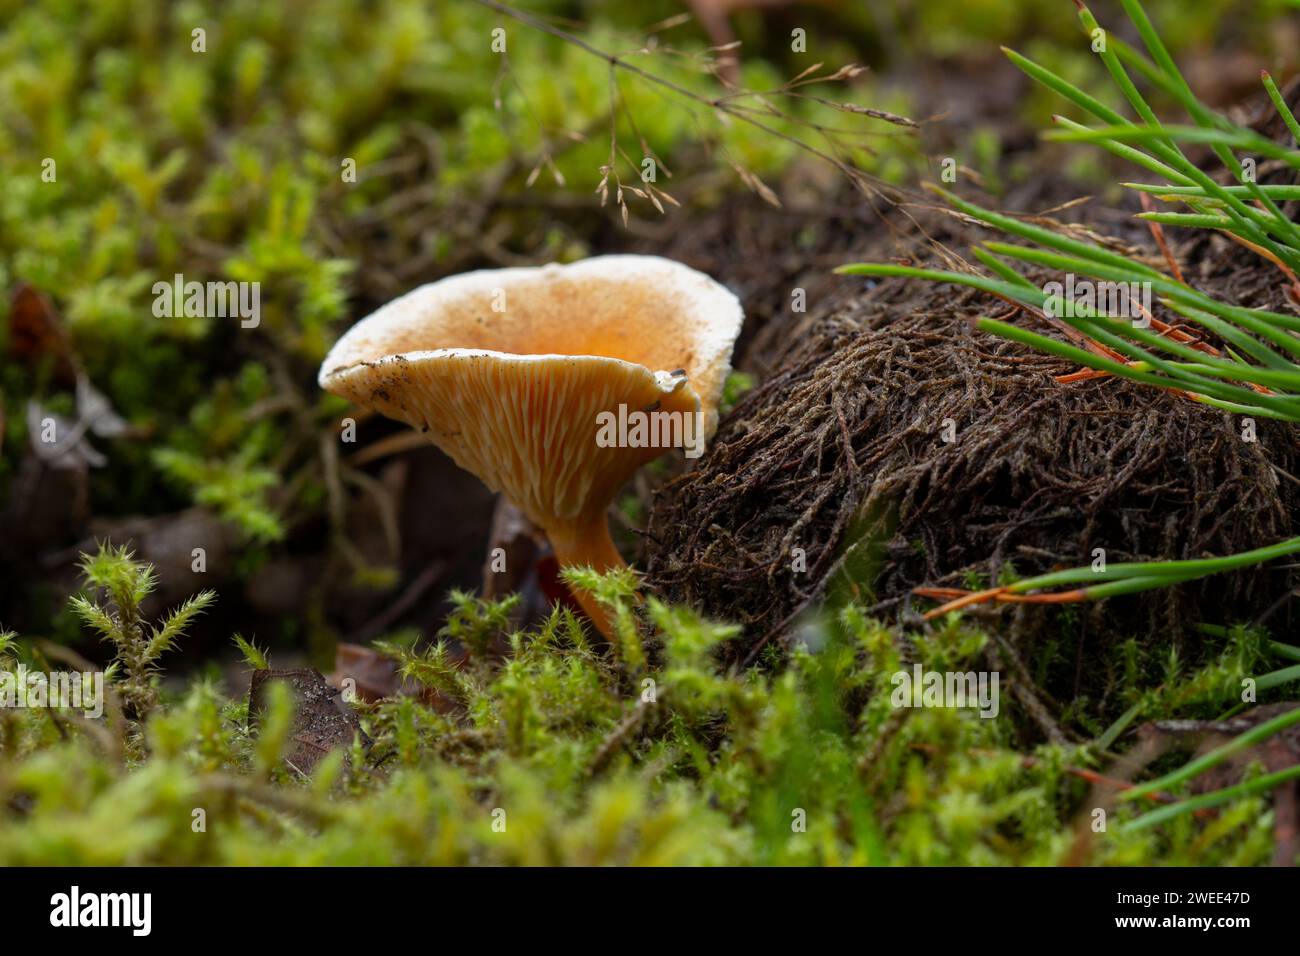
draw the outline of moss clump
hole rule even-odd
[[[821,318],[765,384],[747,395],[723,425],[703,464],[664,487],[656,502],[648,531],[651,580],[671,598],[746,624],[749,643],[787,627],[790,615],[850,578],[889,610],[900,606],[915,586],[989,587],[1007,577],[1093,562],[1100,547],[1109,563],[1234,553],[1292,535],[1296,492],[1277,472],[1290,473],[1300,453],[1300,432],[1284,422],[1261,422],[1256,442],[1241,441],[1240,424],[1228,414],[1177,396],[1114,380],[1061,385],[1052,378],[1075,370],[1060,360],[971,330],[967,318],[998,308],[994,299],[922,288],[915,299],[898,302],[900,283],[885,283]],[[1247,620],[1287,590],[1280,576],[1255,572],[1087,609],[1086,620],[1101,639],[1123,639],[1136,632],[1185,637],[1195,621]],[[1040,615],[1029,629],[1049,636],[1060,629]]]

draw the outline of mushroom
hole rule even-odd
[[[617,491],[641,465],[677,445],[696,457],[716,429],[719,401],[743,314],[737,298],[714,280],[677,262],[654,256],[621,255],[590,258],[573,264],[477,271],[455,276],[412,290],[359,322],[338,341],[319,369],[320,387],[417,428],[461,466],[511,501],[548,536],[561,566],[587,565],[599,571],[627,566],[610,537],[606,513]],[[582,591],[573,595],[599,629],[608,636],[611,622],[592,596]]]

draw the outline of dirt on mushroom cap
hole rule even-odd
[[[1292,535],[1298,487],[1276,469],[1294,475],[1300,440],[1294,426],[1257,420],[1257,443],[1243,442],[1239,418],[1179,396],[1109,379],[1061,386],[1052,376],[1076,370],[1061,361],[972,329],[972,317],[1007,313],[1004,302],[947,287],[891,281],[847,298],[818,323],[765,384],[748,395],[723,424],[702,465],[664,487],[655,502],[646,538],[650,584],[719,618],[743,621],[747,631],[731,652],[744,658],[746,647],[784,629],[798,609],[825,592],[855,540],[866,541],[880,573],[868,586],[881,611],[905,607],[910,589],[921,584],[966,587],[970,573],[995,580],[1006,561],[1021,575],[1092,562],[1094,548],[1104,548],[1107,562],[1230,554]],[[1181,636],[1197,621],[1241,620],[1286,592],[1282,575],[1266,569],[1217,578],[1195,585],[1085,606],[1088,625],[1111,637],[1156,633]],[[806,555],[806,572],[791,570],[796,546]],[[950,418],[959,440],[945,444],[940,431]],[[1013,613],[1026,617],[1053,612],[1023,607]]]

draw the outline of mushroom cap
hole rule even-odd
[[[700,445],[716,430],[718,404],[743,314],[737,298],[711,278],[673,261],[652,256],[601,256],[572,264],[470,272],[425,285],[387,304],[344,334],[325,359],[318,376],[321,387],[421,430],[458,464],[510,498],[530,519],[548,530],[563,522],[588,520],[603,512],[620,485],[643,463],[665,452],[665,447],[600,447],[597,439],[600,412],[638,411],[681,412],[702,426]]]

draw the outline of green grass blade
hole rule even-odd
[[[1223,745],[1173,771],[1158,778],[1125,791],[1119,799],[1129,801],[1155,792],[1171,790],[1225,761],[1236,754],[1267,739],[1277,733],[1300,722],[1300,707],[1296,707],[1237,736]],[[1300,770],[1300,765],[1293,769]]]
[[[1149,144],[1153,152],[1169,166],[1175,166],[1182,170],[1176,181],[1189,186],[1188,179],[1225,202],[1235,223],[1244,236],[1261,245],[1296,268],[1300,268],[1300,255],[1274,245],[1265,233],[1262,222],[1271,222],[1275,230],[1286,236],[1288,229],[1279,213],[1265,218],[1235,197],[1222,192],[1222,188],[1184,156],[1174,143],[1165,137]],[[1133,126],[1121,115],[1046,68],[1004,47],[1004,51],[1013,62],[1028,75],[1113,127],[1126,127],[1160,136],[1162,131],[1160,124],[1131,83],[1114,53],[1107,51],[1102,54],[1103,60],[1126,94],[1131,91],[1130,100],[1141,115],[1145,111],[1148,116],[1148,128]],[[1080,16],[1089,32],[1100,28],[1088,9],[1081,5]],[[1099,142],[1113,153],[1122,143],[1112,139]],[[1147,162],[1130,155],[1133,161],[1163,176]],[[1233,172],[1241,179],[1241,171],[1238,165]]]
[[[1274,342],[1288,352],[1300,355],[1300,341],[1282,330],[1300,331],[1300,318],[1228,305],[1156,273],[1152,275],[1138,275],[1130,269],[1116,268],[1079,258],[1028,247],[990,241],[986,245],[991,251],[1066,272],[1075,272],[1113,281],[1149,281],[1154,291],[1196,309],[1200,309],[1241,326]]]
[[[1238,129],[1232,131],[1175,125],[1162,126],[1158,131],[1127,123],[1100,127],[1089,127],[1084,130],[1049,131],[1045,137],[1054,141],[1073,142],[1097,142],[1112,140],[1152,144],[1167,138],[1182,142],[1210,145],[1218,144],[1279,160],[1296,169],[1300,169],[1300,152],[1288,149],[1252,132]]]
[[[1109,750],[1115,741],[1140,713],[1142,708],[1142,702],[1134,704],[1099,736],[1094,742],[1094,746],[1097,750],[1104,751]]]
[[[1300,537],[1294,537],[1278,543],[1224,557],[1145,562],[1134,562],[1109,564],[1104,571],[1094,571],[1089,567],[1069,569],[1019,580],[1008,588],[1013,593],[1024,593],[1028,591],[1063,585],[1073,585],[1092,581],[1156,575],[1167,577],[1172,581],[1196,579],[1211,574],[1234,570],[1298,553],[1300,553]]]
[[[1154,222],[1164,225],[1195,228],[1220,229],[1227,229],[1231,227],[1231,220],[1222,216],[1203,214],[1173,213],[1164,213],[1151,212],[1138,214],[1137,218],[1147,221]]]
[[[1125,123],[1123,116],[1053,72],[1007,47],[1001,47],[1003,53],[1020,69],[1033,79],[1052,90],[1103,122],[1113,125]]]
[[[1037,306],[1044,296],[1032,283],[1018,283],[992,279],[979,275],[882,263],[856,263],[838,267],[833,271],[838,274],[883,277],[916,278],[964,285],[1030,305]]]
[[[1079,347],[1008,324],[989,319],[982,319],[977,322],[977,328],[1069,360],[1081,365],[1144,384],[1175,391],[1187,391],[1190,385],[1187,381],[1159,375],[1142,368],[1136,368],[1093,353]],[[1267,417],[1291,417],[1283,414],[1274,414]],[[1207,387],[1206,392],[1219,392],[1212,387]],[[1084,326],[1085,334],[1089,334],[1093,331]]]
[[[1256,684],[1259,690],[1267,690],[1300,680],[1300,664],[1269,672],[1257,678]]]
[[[1275,654],[1284,658],[1293,660],[1300,661],[1300,647],[1293,645],[1270,640],[1269,647]]]
[[[1266,71],[1261,71],[1261,79],[1270,98],[1291,134],[1295,143],[1300,147],[1300,124],[1286,103],[1270,74]]]
[[[1126,182],[1121,185],[1132,190],[1154,194],[1161,198],[1197,198],[1215,202],[1220,201],[1210,196],[1200,186],[1171,186],[1152,184]],[[1283,201],[1300,199],[1300,185],[1260,185],[1259,189],[1270,198]],[[1249,197],[1253,194],[1246,186],[1234,185],[1221,187],[1225,192],[1238,197]]]
[[[1099,54],[1104,64],[1127,101],[1153,134],[1158,136],[1161,128],[1161,123],[1133,83],[1123,65],[1108,44],[1103,44]],[[1080,3],[1078,15],[1089,35],[1093,35],[1095,31],[1102,29],[1086,5]]]
[[[1211,808],[1241,797],[1267,792],[1288,781],[1300,778],[1300,763],[1284,770],[1264,775],[1244,783],[1214,791],[1173,804],[1166,805],[1141,816],[1121,827],[1118,832],[1125,835],[1156,825],[1174,817],[1197,810]],[[1125,791],[1125,796],[1134,791]]]
[[[983,264],[1005,281],[1016,284],[1023,288],[1037,290],[1036,286],[1025,277],[985,249],[977,246],[971,248],[972,254]]]
[[[1190,579],[1184,578],[1173,578],[1163,575],[1150,575],[1125,578],[1083,588],[1084,593],[1089,600],[1096,600],[1162,588],[1177,584]]]
[[[933,184],[926,184],[925,188],[937,194],[956,209],[997,229],[1073,255],[1139,274],[1144,277],[1162,278],[1162,274],[1155,269],[1094,245],[1064,236],[1051,230],[1022,221],[1016,218],[985,209]]]
[[[1199,188],[1192,186],[1193,180],[1169,165],[1133,147],[1123,143],[1103,140],[1098,143],[1102,148],[1114,155],[1184,187]],[[1053,120],[1058,126],[1075,131],[1085,131],[1091,128],[1059,115],[1054,115]]]
[[[1161,376],[1098,356],[1073,346],[1065,346],[1070,350],[1048,349],[1054,354],[1070,358],[1087,366],[1160,387],[1186,391],[1231,404],[1238,409],[1259,409],[1270,417],[1294,420],[1300,417],[1300,399],[1287,396],[1265,396],[1245,388],[1224,384],[1224,380],[1249,380],[1260,375],[1244,371],[1234,363],[1216,359],[1148,331],[1125,324],[1125,334],[1158,348],[1177,353],[1204,366],[1216,366],[1220,374],[1209,378],[1198,369],[1181,367],[1139,348],[1087,316],[1063,315],[1062,319],[1083,333],[1135,360],[1147,363],[1165,373]],[[842,266],[835,270],[840,274],[918,278],[964,285],[1010,298],[1036,308],[1042,308],[1050,297],[1029,283],[1006,282],[969,274],[894,265],[865,263]],[[1038,258],[1038,251],[989,243],[994,251],[1014,250]],[[1020,339],[1041,350],[1054,339],[1036,335],[1032,341]],[[999,323],[993,328],[1017,328]],[[1300,341],[1294,346],[1300,351]]]

